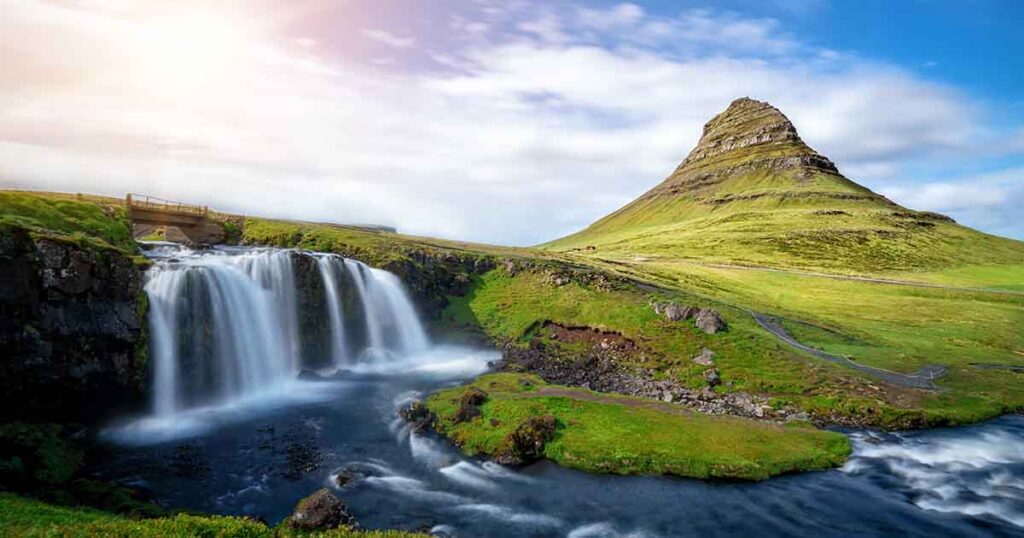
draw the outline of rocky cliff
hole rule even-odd
[[[3,225],[0,229],[0,400],[0,414],[5,418],[90,422],[140,405],[146,376],[145,315],[146,305],[140,269],[132,258],[121,251],[88,246],[68,239],[47,238],[18,227]]]

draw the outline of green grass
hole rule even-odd
[[[465,387],[446,389],[428,398],[428,407],[438,415],[441,431],[470,454],[493,454],[503,438],[527,417],[552,414],[559,425],[555,438],[545,446],[544,456],[562,465],[592,472],[623,474],[671,474],[684,477],[760,480],[788,472],[825,469],[841,465],[850,452],[849,440],[843,435],[797,424],[786,426],[744,419],[687,412],[670,404],[662,405],[647,400],[622,396],[598,395],[589,391],[560,387],[558,396],[544,395],[546,384],[536,376],[516,374],[490,374],[478,379],[471,384],[488,392],[490,398],[481,406],[482,416],[468,422],[453,425],[452,420]],[[529,389],[519,384],[520,379],[530,380]],[[589,401],[588,397],[599,397],[602,401]]]
[[[233,517],[183,514],[149,519],[133,519],[86,508],[74,508],[51,505],[34,500],[0,492],[0,537],[89,537],[94,536],[117,537],[229,537],[250,538],[304,536],[322,536],[326,538],[412,538],[426,536],[421,534],[392,531],[356,531],[341,529],[319,533],[299,533],[281,526],[273,528],[252,519]]]
[[[716,352],[716,364],[725,383],[718,391],[743,391],[767,395],[777,403],[794,404],[826,420],[831,416],[847,417],[869,425],[892,428],[969,423],[1024,407],[1024,375],[1007,371],[974,369],[969,362],[1024,363],[1024,359],[1008,350],[1024,344],[1017,328],[1024,318],[1024,297],[873,284],[766,272],[702,268],[686,264],[687,273],[658,265],[657,283],[677,289],[694,289],[698,295],[676,292],[664,297],[627,290],[602,290],[573,283],[556,287],[544,273],[520,273],[513,277],[498,269],[480,277],[467,297],[455,298],[444,314],[452,325],[480,328],[492,338],[524,344],[536,336],[544,320],[617,332],[639,344],[644,353],[638,364],[694,388],[702,385],[703,368],[689,361],[704,346]],[[794,351],[760,328],[748,314],[732,304],[743,304],[802,323],[786,323],[794,336],[810,345],[878,367],[909,373],[925,364],[947,364],[951,372],[939,382],[942,391],[930,392],[892,387],[845,367]],[[716,308],[731,326],[725,334],[705,335],[688,324],[662,320],[648,307],[649,301],[668,299],[686,304]]]
[[[35,233],[99,247],[113,248],[133,255],[137,250],[123,206],[98,203],[91,197],[78,198],[72,195],[15,191],[0,191],[0,223],[29,229]]]

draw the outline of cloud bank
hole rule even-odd
[[[1021,167],[950,177],[939,165],[1018,154],[1022,149],[988,120],[988,111],[954,88],[931,82],[905,70],[848,53],[812,47],[787,33],[778,20],[692,9],[670,17],[654,15],[631,3],[599,8],[526,2],[477,3],[415,14],[449,30],[445,39],[340,20],[332,31],[363,39],[380,50],[357,56],[305,22],[319,14],[308,6],[283,18],[297,4],[210,3],[182,4],[172,10],[137,2],[0,0],[0,176],[3,185],[115,194],[134,191],[207,204],[227,210],[310,220],[389,223],[406,232],[516,245],[534,244],[578,229],[660,182],[696,143],[702,124],[738,96],[769,100],[789,115],[807,142],[836,161],[845,174],[911,207],[948,212],[963,222],[997,233],[1024,237],[1024,226],[1013,221],[1021,206]]]

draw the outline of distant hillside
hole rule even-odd
[[[1024,243],[988,235],[959,225],[944,215],[909,210],[844,177],[832,162],[805,144],[788,118],[768,103],[741,97],[705,125],[700,142],[667,179],[631,203],[577,233],[540,246],[547,249],[588,253],[603,256],[666,256],[711,262],[789,267],[863,273],[939,270],[962,265],[1024,263]]]

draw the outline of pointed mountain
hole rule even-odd
[[[550,250],[577,251],[610,258],[653,257],[863,273],[933,270],[956,265],[995,263],[1024,263],[1024,243],[980,233],[958,225],[943,215],[906,209],[843,176],[833,162],[804,143],[793,124],[781,111],[767,103],[743,97],[708,122],[697,145],[668,178],[626,206],[601,219],[584,230],[541,246]]]

